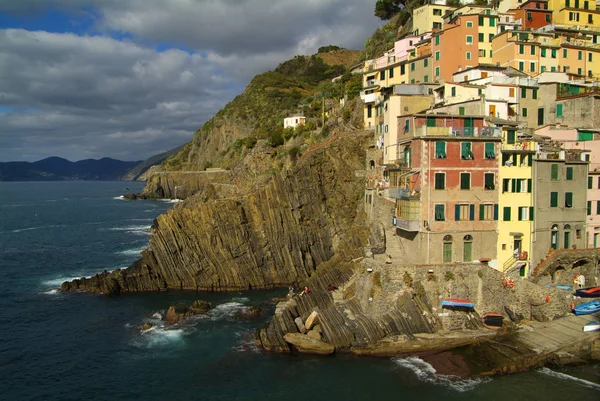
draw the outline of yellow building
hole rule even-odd
[[[535,154],[535,142],[520,140],[517,136],[516,128],[503,130],[499,175],[498,239],[497,252],[497,269],[515,277],[517,276],[526,277],[530,269],[529,256],[531,254],[533,223],[535,217],[533,192],[532,169],[533,158]]]
[[[596,2],[592,0],[548,0],[549,7],[553,12],[552,18],[554,23],[557,25],[573,25],[582,27],[595,27],[600,28],[600,12],[596,7]]]
[[[413,10],[412,17],[412,26],[414,34],[417,35],[420,33],[430,32],[434,30],[441,30],[443,27],[443,16],[447,10],[454,8],[443,4],[426,4]]]

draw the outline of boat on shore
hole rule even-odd
[[[484,327],[491,329],[495,329],[495,330],[499,329],[503,326],[503,322],[504,316],[500,314],[494,313],[487,313],[482,316],[482,322]]]
[[[600,330],[600,321],[596,320],[595,321],[591,321],[587,323],[583,326],[583,331],[586,332],[591,332],[595,331]]]
[[[600,300],[595,300],[590,302],[578,305],[574,307],[574,313],[577,315],[584,315],[594,313],[600,311]]]
[[[593,298],[594,297],[600,297],[600,286],[594,286],[596,287],[592,287],[577,289],[575,291],[575,295],[581,297]]]
[[[450,298],[448,299],[443,299],[442,302],[442,307],[453,307],[470,308],[474,308],[475,306],[473,302],[469,300],[454,298]]]

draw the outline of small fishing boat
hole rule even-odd
[[[451,299],[443,299],[442,302],[442,307],[446,306],[447,307],[455,307],[470,308],[474,308],[475,306],[473,302],[469,300],[461,299],[449,298]]]
[[[590,298],[595,297],[600,297],[600,286],[595,286],[597,287],[590,287],[586,288],[578,289],[575,290],[575,295],[581,297],[586,297]]]
[[[583,331],[586,332],[590,332],[600,330],[600,321],[596,320],[595,321],[591,321],[587,323],[583,326]]]
[[[578,305],[574,307],[574,311],[576,315],[582,315],[594,313],[600,311],[600,300],[594,300],[594,301]]]
[[[485,327],[491,329],[499,329],[502,327],[503,323],[504,316],[500,314],[494,313],[487,313],[482,316],[482,322],[484,326]]]

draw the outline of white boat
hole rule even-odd
[[[591,321],[587,323],[583,326],[583,331],[586,332],[590,332],[598,330],[600,330],[600,322],[596,320],[597,321]]]

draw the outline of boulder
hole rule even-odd
[[[265,310],[263,308],[256,306],[249,306],[251,307],[244,308],[239,312],[239,316],[243,318],[253,318],[262,316],[265,314]]]
[[[310,330],[312,329],[314,325],[318,323],[318,313],[317,311],[313,311],[306,320],[305,324],[306,330]]]
[[[312,330],[317,332],[321,334],[322,334],[322,328],[320,324],[316,324],[313,328]]]
[[[154,327],[151,323],[147,322],[146,322],[141,326],[141,330],[146,331],[152,329]]]
[[[305,334],[307,331],[305,326],[301,318],[299,317],[297,317],[294,321],[300,333]]]
[[[308,330],[307,336],[311,338],[318,339],[316,340],[321,340],[322,338],[320,333],[316,331],[312,330],[310,330],[309,332]]]
[[[176,323],[192,316],[203,314],[207,313],[213,307],[209,302],[203,301],[197,300],[199,301],[194,301],[190,307],[188,307],[184,304],[171,305],[168,310],[165,317],[165,325],[168,326]]]
[[[308,336],[302,334],[296,333],[288,333],[284,335],[284,340],[288,343],[292,345],[294,349],[301,353],[311,354],[324,355],[332,354],[335,350],[334,346],[323,341],[318,339],[312,338]]]

